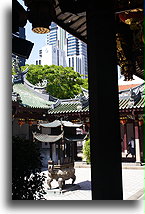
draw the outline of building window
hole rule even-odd
[[[38,60],[36,60],[36,65],[38,65]]]
[[[72,67],[74,67],[74,57],[72,57]]]
[[[41,65],[41,60],[39,60],[39,65]]]
[[[81,74],[81,58],[80,61],[80,69],[79,73]]]
[[[57,64],[59,67],[59,50],[57,50]]]
[[[39,50],[39,57],[42,57],[42,50]]]

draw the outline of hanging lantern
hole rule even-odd
[[[144,122],[143,120],[139,120],[138,122],[139,126],[141,126],[145,123]]]
[[[25,120],[24,119],[20,119],[19,118],[18,123],[20,127],[25,124]]]
[[[125,23],[130,25],[136,23],[134,24],[138,24],[142,22],[143,20],[143,12],[144,11],[140,10],[135,9],[135,10],[128,11],[120,13],[119,16],[120,20]]]
[[[89,123],[89,117],[86,117],[86,123]]]
[[[122,125],[125,125],[127,121],[126,119],[121,119],[120,122]]]
[[[29,126],[32,126],[34,122],[34,120],[30,119],[28,121]]]
[[[51,5],[51,1],[47,1],[43,0],[44,1],[40,0],[42,1],[32,1],[31,7],[28,10],[28,19],[32,24],[32,31],[36,33],[41,34],[49,33],[50,31],[49,26],[51,25],[52,17],[52,13],[54,13],[53,8]]]

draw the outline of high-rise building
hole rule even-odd
[[[39,50],[39,58],[40,59],[36,60],[36,65],[58,65],[58,66],[62,65],[62,66],[66,67],[65,55],[65,51],[64,51],[60,49],[56,47],[58,46],[52,45],[47,45],[43,47],[41,48],[43,49]]]
[[[66,32],[61,28],[53,22],[52,22],[50,27],[50,31],[47,35],[46,40],[46,46],[42,47],[41,51],[40,49],[39,52],[39,58],[40,59],[36,60],[36,64],[47,65],[61,65],[65,67],[67,66],[66,63],[66,55],[65,57],[66,51],[66,37],[65,39]]]
[[[57,36],[58,26],[53,22],[52,22],[50,27],[50,31],[47,35],[46,42],[47,45],[57,45],[58,35]]]
[[[60,65],[64,66],[73,67],[75,71],[79,72],[82,76],[82,78],[85,78],[88,72],[87,57],[87,45],[83,42],[68,33],[56,24],[53,21],[51,24],[50,31],[47,35],[46,40],[46,46],[39,50],[39,57],[40,59],[36,61],[36,64],[40,64],[44,65],[45,64],[50,65],[55,63],[55,65]],[[47,49],[49,51],[43,51]],[[56,53],[54,53],[54,50],[56,50]]]
[[[47,45],[53,45],[60,49],[65,51],[66,53],[67,48],[67,44],[66,31],[64,30],[56,24],[53,22],[52,22],[50,27],[50,31],[47,35],[46,42]]]
[[[73,36],[72,35],[68,33],[67,40],[67,63],[69,67],[73,67],[75,71],[79,72],[82,76],[84,78],[85,78],[88,72],[87,55],[87,44],[86,44]]]

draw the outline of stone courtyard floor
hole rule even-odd
[[[45,189],[47,193],[45,196],[46,201],[47,200],[92,200],[91,191],[91,168],[88,166],[79,166],[77,164],[75,168],[76,180],[73,186],[66,191],[65,190],[60,194],[57,188],[58,187],[58,183],[54,180],[51,184],[52,184],[52,189],[51,192],[48,188],[47,183],[45,183]],[[144,172],[143,167],[138,167],[128,164],[123,164],[122,174],[123,176],[123,200],[138,200],[143,199],[143,195],[144,191],[143,192],[144,184]],[[65,182],[67,187],[69,184],[71,184],[71,179]],[[42,172],[44,172],[47,177],[47,170],[46,170]]]

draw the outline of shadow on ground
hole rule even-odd
[[[81,190],[91,190],[91,182],[87,180],[79,183],[77,184],[79,185]]]

